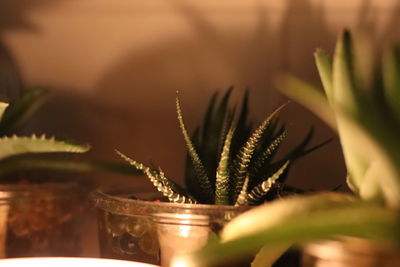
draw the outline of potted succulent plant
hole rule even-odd
[[[89,146],[50,138],[43,135],[39,136],[33,135],[29,137],[15,135],[16,127],[20,125],[31,116],[43,100],[46,92],[42,90],[25,90],[21,96],[10,103],[0,102],[0,243],[0,257],[43,256],[75,256],[80,254],[79,241],[81,230],[79,225],[86,197],[86,191],[81,184],[70,180],[61,182],[53,177],[43,177],[34,176],[31,170],[84,171],[106,170],[134,173],[120,164],[108,163],[74,157],[75,155],[89,150]]]
[[[13,127],[28,117],[42,96],[42,91],[35,90],[25,92],[21,97],[10,105],[4,102],[0,102],[0,163],[3,175],[0,187],[1,200],[0,223],[0,249],[1,257],[23,256],[31,256],[46,250],[49,241],[58,237],[44,237],[53,233],[49,228],[61,229],[59,225],[71,227],[72,209],[52,213],[52,207],[58,200],[67,198],[66,192],[75,192],[69,199],[75,200],[78,192],[71,184],[63,186],[54,184],[49,184],[38,186],[27,184],[28,179],[24,179],[24,185],[17,181],[12,182],[6,178],[10,171],[23,170],[25,166],[20,164],[18,168],[14,168],[19,160],[18,155],[23,157],[37,153],[59,152],[70,153],[80,153],[85,152],[90,148],[86,145],[80,145],[48,138],[44,135],[39,137],[35,135],[28,137],[13,135],[11,137],[7,136]],[[65,216],[61,216],[60,212],[64,212]],[[56,193],[62,196],[58,199]],[[55,223],[59,219],[64,221]],[[70,246],[62,248],[68,250]]]
[[[280,106],[253,131],[248,121],[248,92],[244,96],[237,118],[234,109],[229,107],[229,99],[233,89],[229,89],[219,101],[216,93],[211,97],[202,126],[193,131],[191,138],[184,122],[179,97],[176,97],[176,110],[179,124],[187,149],[187,157],[185,173],[186,189],[167,177],[161,169],[144,165],[117,151],[120,156],[136,169],[144,173],[159,192],[151,201],[144,201],[138,194],[131,197],[140,199],[127,199],[105,192],[98,191],[92,197],[99,208],[100,236],[101,250],[104,256],[138,260],[159,263],[159,244],[161,249],[161,263],[166,266],[174,253],[193,250],[204,245],[211,233],[217,233],[226,222],[251,207],[285,194],[301,191],[284,184],[290,166],[300,157],[314,150],[323,144],[307,148],[313,133],[311,129],[298,146],[278,160],[273,159],[286,135],[286,129],[278,124],[278,115],[285,105]],[[156,222],[158,235],[153,229]],[[125,192],[125,196],[129,196],[129,192]]]
[[[400,56],[398,48],[387,48],[381,58],[381,68],[373,69],[371,52],[365,52],[365,43],[362,51],[354,44],[349,31],[344,31],[338,40],[332,62],[325,52],[318,50],[315,54],[316,64],[321,78],[325,94],[313,86],[291,76],[283,78],[282,92],[304,104],[337,130],[342,146],[348,173],[347,182],[354,194],[326,193],[310,194],[276,201],[253,209],[237,217],[225,226],[221,234],[223,243],[213,242],[193,255],[176,259],[172,266],[210,266],[246,255],[259,252],[252,266],[270,266],[288,247],[305,245],[306,249],[305,266],[400,266],[399,252],[400,232],[399,208],[400,200],[400,110]]]

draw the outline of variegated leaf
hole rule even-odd
[[[120,152],[116,150],[117,154],[125,160],[131,165],[137,169],[143,171],[159,192],[169,199],[170,202],[179,203],[196,203],[197,201],[191,197],[180,192],[184,190],[180,188],[176,184],[166,177],[164,173],[161,170],[157,171],[138,162],[132,159]]]
[[[250,166],[250,174],[252,174],[257,175],[267,161],[271,159],[271,157],[277,150],[285,138],[287,133],[284,129],[270,144],[267,148],[267,149],[262,152],[258,157],[254,159],[253,163]]]
[[[284,104],[279,107],[263,121],[250,137],[245,144],[240,150],[234,162],[233,184],[234,195],[233,196],[234,201],[236,202],[237,197],[242,189],[245,178],[248,171],[249,164],[254,152],[257,145],[265,130],[271,121],[287,104]]]
[[[238,196],[236,201],[235,206],[244,206],[248,204],[248,189],[250,178],[250,177],[251,176],[247,175],[243,184],[243,186]]]
[[[229,170],[230,148],[231,142],[234,132],[234,128],[235,127],[231,126],[226,136],[219,163],[216,175],[216,179],[215,204],[222,205],[228,205],[230,200],[229,197],[229,187],[230,183],[229,179],[230,175]]]
[[[226,128],[227,122],[227,118],[230,111],[228,107],[229,101],[233,88],[234,87],[230,87],[224,94],[219,102],[211,103],[207,111],[205,121],[208,116],[208,124],[203,127],[202,131],[202,135],[201,146],[197,147],[208,177],[213,188],[215,191],[215,182],[216,176],[215,176],[218,165],[219,160],[226,134],[229,128],[229,124]],[[212,98],[211,101],[217,100]]]
[[[181,109],[179,99],[180,98],[176,97],[176,107],[177,115],[182,134],[183,134],[187,149],[193,164],[196,175],[198,177],[199,183],[203,193],[205,199],[208,199],[212,203],[214,200],[214,191],[210,182],[210,180],[207,174],[204,166],[189,136],[184,123]]]
[[[286,161],[273,175],[258,185],[249,192],[247,197],[249,205],[255,205],[259,203],[266,195],[270,190],[275,183],[281,176],[287,168],[289,165],[289,161]]]

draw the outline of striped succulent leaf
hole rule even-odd
[[[287,104],[284,104],[279,107],[265,119],[253,133],[251,136],[240,150],[234,162],[233,173],[233,180],[232,178],[233,186],[234,191],[232,197],[236,202],[237,197],[242,189],[248,168],[252,157],[256,147],[264,132],[271,121]]]
[[[231,126],[226,136],[219,163],[216,174],[216,179],[215,204],[225,205],[229,205],[229,191],[230,193],[229,186],[230,183],[229,178],[230,176],[229,169],[230,147],[232,138],[234,133],[234,128]]]
[[[281,144],[285,138],[287,133],[284,129],[281,133],[276,136],[267,148],[259,155],[255,158],[253,162],[250,166],[250,174],[254,174],[255,175],[259,174],[261,169],[264,167],[266,162],[269,161],[278,149]]]
[[[214,191],[211,184],[206,172],[205,168],[191,140],[186,129],[183,119],[182,111],[180,105],[179,97],[177,95],[176,100],[176,108],[179,125],[185,141],[189,155],[193,164],[194,170],[199,181],[200,187],[203,193],[204,198],[209,200],[214,201]]]
[[[122,153],[116,150],[117,154],[125,160],[131,165],[145,174],[156,188],[157,190],[163,194],[163,196],[167,197],[170,202],[179,203],[196,203],[197,201],[191,197],[183,193],[183,189],[179,188],[179,186],[166,177],[164,173],[160,170],[158,171],[134,160],[130,158]]]
[[[173,190],[171,186],[163,184],[162,188],[158,190],[162,189],[161,193],[169,199],[170,202],[177,203],[181,203],[196,204],[197,202],[196,200],[189,196],[181,194],[176,191]],[[156,180],[166,181],[170,181],[170,180],[166,178],[165,174],[160,169],[159,172],[151,172],[147,171],[146,174],[150,177],[152,174]]]
[[[201,153],[202,161],[203,162],[208,176],[210,180],[211,185],[215,184],[215,175],[218,164],[220,154],[222,150],[223,143],[225,139],[226,134],[229,128],[227,125],[227,119],[229,116],[230,111],[228,107],[229,98],[232,92],[233,88],[229,88],[223,96],[219,103],[210,103],[209,108],[207,111],[204,121],[208,123],[203,127],[202,132],[202,137],[200,149]],[[216,101],[216,99],[212,99],[212,101]],[[212,97],[217,97],[217,94]]]
[[[259,203],[266,195],[270,190],[271,188],[275,183],[281,176],[287,168],[289,165],[290,161],[286,161],[272,176],[265,180],[257,186],[250,191],[247,196],[247,200],[249,205],[255,205]]]
[[[185,184],[188,192],[192,192],[191,193],[196,199],[201,200],[202,198],[202,191],[200,188],[199,182],[192,164],[189,153],[187,153],[185,163],[185,170],[184,176],[185,180]],[[196,127],[191,136],[191,139],[195,147],[200,147],[200,127]]]
[[[245,179],[243,186],[238,196],[236,201],[235,206],[243,206],[248,204],[248,190],[250,178],[249,174],[248,174]]]

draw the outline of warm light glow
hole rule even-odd
[[[107,259],[85,258],[38,258],[23,258],[1,259],[0,264],[3,267],[56,267],[54,266],[60,267],[83,266],[110,267],[158,267],[154,265],[129,261]]]
[[[190,236],[190,232],[192,227],[189,225],[181,225],[183,226],[178,226],[179,230],[180,237],[181,236],[185,238],[188,238]]]
[[[170,264],[170,267],[194,267],[196,266],[193,261],[188,258],[188,257],[180,255],[173,258]]]

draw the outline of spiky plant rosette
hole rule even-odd
[[[153,184],[170,202],[183,203],[194,203],[243,206],[248,205],[256,205],[263,202],[273,190],[271,190],[276,184],[285,182],[289,168],[294,161],[300,157],[323,145],[323,143],[311,148],[306,149],[313,135],[312,129],[296,147],[280,159],[273,160],[287,133],[284,126],[279,126],[278,115],[286,104],[279,106],[254,129],[248,121],[249,103],[248,105],[249,95],[247,91],[242,100],[240,111],[236,117],[235,108],[230,108],[228,104],[232,91],[230,87],[218,103],[218,94],[214,93],[209,102],[202,125],[196,128],[190,137],[184,121],[179,96],[176,97],[176,111],[179,124],[187,149],[187,156],[185,172],[185,178],[186,188],[183,188],[167,177],[162,170],[142,164],[118,151],[116,152],[131,165],[145,174]]]

